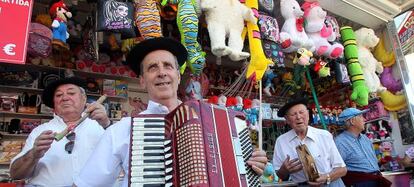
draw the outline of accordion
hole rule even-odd
[[[166,115],[142,115],[132,118],[129,169],[128,183],[130,187],[141,186],[242,186],[259,186],[259,177],[246,162],[251,156],[253,149],[249,134],[250,134],[242,113],[198,101],[188,101],[180,105],[173,111]]]

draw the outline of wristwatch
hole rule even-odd
[[[327,175],[326,183],[328,186],[331,182],[331,179],[329,173]]]

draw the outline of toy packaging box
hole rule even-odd
[[[115,85],[116,87],[115,80],[104,79],[103,82],[103,94],[105,94],[109,96],[116,96],[116,92]]]
[[[0,111],[9,112],[16,112],[16,106],[18,97],[19,96],[15,94],[1,93],[0,94]]]
[[[127,81],[121,80],[116,80],[115,83],[116,96],[123,97],[127,98],[128,96],[128,85]]]

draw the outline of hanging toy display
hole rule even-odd
[[[301,9],[297,1],[295,0],[280,0],[280,11],[285,21],[282,27],[280,34],[280,42],[282,46],[282,50],[288,53],[296,51],[300,48],[305,48],[313,52],[315,48],[313,42],[309,38],[305,32],[305,30],[303,27],[304,19],[303,17],[304,13]]]
[[[134,3],[135,12],[134,16],[134,20],[135,24],[139,31],[141,35],[144,39],[148,39],[156,37],[162,37],[161,26],[161,20],[159,11],[157,7],[157,1],[155,0],[135,0]]]
[[[256,18],[251,10],[242,4],[237,0],[225,0],[221,1],[215,0],[201,0],[201,8],[206,16],[206,20],[209,34],[211,42],[211,50],[214,55],[218,57],[230,55],[229,56],[232,61],[239,61],[247,58],[251,55],[246,52],[242,52],[243,46],[242,33],[244,25],[244,21],[248,21],[248,23],[256,23]],[[229,41],[227,46],[226,44],[226,37]]]
[[[369,49],[374,47],[379,43],[379,38],[375,34],[374,29],[365,28],[361,28],[355,31],[355,36],[358,49],[358,59],[362,69],[365,80],[366,85],[371,93],[375,96],[377,92],[381,92],[387,89],[381,85],[377,73],[382,73],[383,71],[382,63],[378,61],[374,57]]]
[[[55,1],[51,1],[49,11],[50,16],[54,19],[53,20],[51,27],[52,27],[53,38],[53,42],[52,40],[53,45],[58,47],[69,48],[67,44],[66,45],[66,41],[69,37],[69,33],[67,31],[67,26],[68,18],[72,17],[71,11],[70,13],[69,10],[63,0],[58,0],[60,1],[53,0]]]
[[[336,38],[336,33],[333,32],[333,28],[329,25],[327,26],[325,23],[327,12],[322,9],[319,5],[319,2],[310,2],[306,1],[302,6],[304,10],[304,15],[306,22],[305,26],[305,30],[311,40],[312,40],[315,47],[315,55],[328,57],[333,59],[337,58],[342,55],[343,51],[343,47],[340,43],[335,43],[331,44]]]
[[[356,45],[356,41],[354,32],[352,28],[348,26],[345,26],[340,29],[342,41],[345,47],[344,51],[345,57],[347,61],[347,66],[351,81],[353,90],[350,98],[360,105],[364,106],[368,105],[368,98],[369,92],[364,80],[363,72],[358,60],[358,48]]]
[[[178,4],[177,15],[177,22],[178,28],[180,32],[181,38],[181,43],[184,45],[188,52],[188,57],[186,62],[181,68],[181,73],[184,73],[185,68],[188,67],[194,75],[199,76],[202,72],[203,67],[204,69],[205,59],[205,52],[202,51],[201,45],[197,42],[198,30],[198,23],[199,25],[198,15],[201,14],[198,3],[194,0],[163,0],[162,3],[163,6],[167,4],[168,2],[172,4]]]
[[[255,18],[254,21],[247,22],[247,33],[249,41],[249,47],[251,55],[250,62],[248,66],[246,74],[246,78],[252,78],[255,80],[261,80],[269,64],[273,64],[272,60],[267,59],[265,55],[262,47],[262,43],[259,28],[256,19],[258,16],[258,4],[257,0],[246,0],[246,6],[251,9],[254,13]]]

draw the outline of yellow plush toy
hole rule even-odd
[[[395,53],[392,51],[390,51],[390,52],[386,50],[384,42],[385,38],[386,37],[382,36],[379,42],[375,48],[373,53],[376,59],[381,62],[384,67],[388,67],[392,66],[395,62]]]
[[[247,22],[247,30],[249,41],[249,45],[251,56],[250,62],[246,73],[246,78],[250,78],[252,75],[256,77],[256,80],[261,80],[268,66],[268,65],[273,63],[271,60],[267,59],[264,53],[262,46],[260,32],[257,23]],[[246,6],[252,9],[254,13],[256,18],[258,18],[258,0],[246,0]]]
[[[379,94],[382,101],[384,105],[384,108],[389,111],[397,111],[402,109],[406,107],[407,105],[406,99],[404,94],[394,94],[391,92],[387,90],[385,91],[379,93]]]

